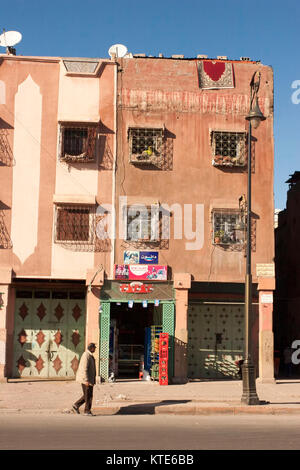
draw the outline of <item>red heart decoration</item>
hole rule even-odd
[[[225,70],[225,62],[215,62],[215,63],[211,61],[204,61],[203,63],[203,67],[206,74],[215,82],[219,80],[223,74]]]

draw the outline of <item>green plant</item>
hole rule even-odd
[[[223,237],[225,233],[224,230],[218,230],[220,231],[215,231],[214,234],[215,239],[216,237],[221,238]]]

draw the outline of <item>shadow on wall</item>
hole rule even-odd
[[[12,247],[12,241],[6,226],[5,219],[5,211],[12,209],[0,200],[0,249],[11,249]]]
[[[1,118],[0,119],[0,166],[13,166],[15,165],[15,161],[11,147],[9,141],[9,130],[13,129],[13,127]]]

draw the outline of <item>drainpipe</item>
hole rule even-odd
[[[113,161],[112,184],[112,205],[113,207],[111,224],[112,222],[112,245],[111,258],[110,275],[110,279],[113,279],[114,271],[115,256],[116,236],[116,212],[115,214],[116,203],[115,199],[116,195],[116,170],[117,148],[117,120],[118,92],[117,88],[118,84],[118,62],[115,60],[117,59],[115,54],[113,54],[111,60],[115,62],[114,73],[114,131],[115,129],[114,138],[114,156]]]

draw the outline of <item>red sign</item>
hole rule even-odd
[[[169,338],[169,334],[167,333],[160,333],[159,338],[159,384],[162,385],[168,385],[168,362]]]
[[[139,293],[143,294],[148,293],[153,291],[153,285],[151,284],[144,284],[140,282],[133,282],[129,284],[120,284],[120,291],[126,293]]]

